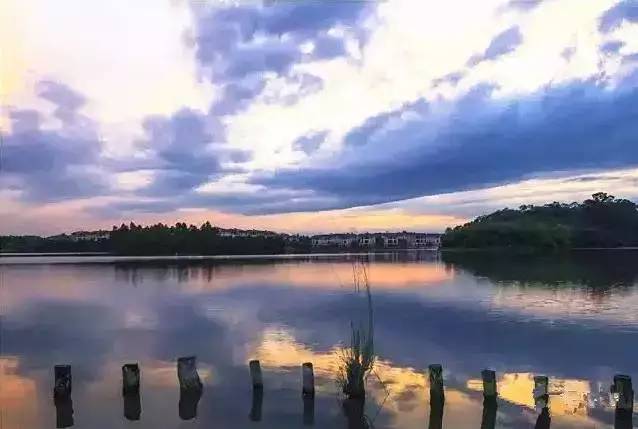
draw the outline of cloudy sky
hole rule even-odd
[[[83,228],[109,227],[122,222],[200,222],[207,219],[221,226],[254,227],[296,232],[412,229],[435,232],[490,210],[527,203],[580,200],[599,190],[638,199],[638,3],[634,0],[513,0],[263,1],[112,0],[108,2],[79,0],[7,0],[0,4],[0,127],[1,133],[0,232],[49,234]]]

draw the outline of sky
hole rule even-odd
[[[638,4],[636,0],[514,0],[262,1],[113,0],[108,2],[80,0],[6,0],[0,3],[0,234],[54,234],[65,231],[105,228],[124,222],[200,223],[206,220],[223,227],[257,228],[300,233],[402,230],[437,232],[493,210],[523,204],[582,200],[597,190],[625,198],[638,199]]]

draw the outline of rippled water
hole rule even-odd
[[[427,364],[442,363],[446,388],[443,429],[481,428],[483,407],[480,371],[487,367],[497,371],[499,395],[496,428],[533,428],[538,415],[532,395],[534,374],[550,376],[551,428],[613,428],[615,415],[608,388],[615,373],[631,374],[638,385],[638,252],[610,252],[583,252],[570,256],[543,257],[466,254],[401,253],[366,256],[372,291],[377,359],[374,372],[368,379],[364,417],[346,419],[336,378],[343,344],[349,341],[351,323],[361,316],[360,296],[352,290],[352,265],[361,255],[331,255],[292,257],[167,259],[91,257],[5,257],[0,260],[1,287],[0,292],[0,428],[56,428],[56,410],[52,396],[54,364],[72,364],[73,382],[72,404],[74,428],[189,428],[295,428],[313,422],[315,427],[426,428],[430,421]],[[195,420],[181,421],[178,409],[180,394],[176,371],[176,358],[196,354],[204,388]],[[139,361],[142,374],[140,421],[125,420],[121,392],[121,365]],[[252,397],[247,361],[259,358],[265,376],[260,421],[252,421],[259,398]],[[313,405],[302,400],[300,364],[307,361],[314,363],[317,391]]]

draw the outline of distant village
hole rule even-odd
[[[363,248],[390,248],[405,249],[428,248],[439,248],[441,243],[441,234],[405,232],[395,233],[388,232],[384,233],[338,234],[332,234],[316,235],[311,237],[311,242],[313,247],[323,247],[350,248],[354,247]]]
[[[250,230],[215,228],[220,237],[233,238],[281,238],[290,243],[297,243],[303,241],[310,241],[312,248],[335,249],[364,248],[405,249],[439,249],[441,242],[441,234],[436,233],[398,232],[352,233],[338,233],[314,235],[310,236],[304,235],[280,233],[262,230]],[[79,231],[68,234],[62,234],[50,237],[50,239],[67,240],[75,242],[109,240],[111,231],[103,230],[96,231]]]

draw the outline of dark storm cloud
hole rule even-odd
[[[448,83],[453,86],[454,86],[467,74],[463,71],[457,71],[455,72],[449,73],[443,76],[432,81],[432,86],[435,87],[439,86],[443,84]]]
[[[309,155],[313,153],[318,150],[321,145],[328,135],[328,131],[323,131],[315,132],[307,134],[296,139],[293,145],[293,149],[301,151]]]
[[[145,162],[143,167],[152,169],[154,174],[152,183],[140,191],[143,195],[160,196],[167,196],[190,191],[227,171],[222,165],[222,158],[226,158],[232,162],[245,160],[245,153],[224,148],[225,133],[223,125],[217,120],[190,109],[183,109],[168,117],[155,117],[147,118],[143,125],[146,135],[146,139],[140,143],[143,147],[147,147],[155,156],[153,163]]]
[[[599,28],[602,32],[609,32],[621,25],[624,20],[630,23],[634,23],[638,22],[638,3],[634,0],[623,0],[605,12],[600,19]]]
[[[352,27],[375,7],[370,2],[335,2],[329,3],[311,2],[282,2],[224,7],[209,7],[198,5],[193,8],[196,21],[193,40],[196,47],[196,57],[214,84],[225,86],[224,95],[211,108],[211,112],[218,114],[233,114],[241,110],[263,90],[269,74],[287,76],[295,64],[311,61],[329,59],[346,55],[345,38],[327,34],[334,27],[345,27],[351,29],[360,42],[364,41],[366,34]],[[309,52],[302,51],[301,45],[305,43],[312,43],[314,49]],[[233,93],[239,95],[238,100],[229,96]]]
[[[78,117],[78,110],[86,103],[86,99],[80,94],[76,92],[69,87],[61,83],[53,81],[46,80],[40,82],[37,86],[38,96],[52,103],[56,106],[54,115],[64,123],[69,124],[73,123]]]
[[[467,66],[474,66],[486,60],[493,60],[514,51],[523,41],[522,35],[518,26],[513,26],[494,37],[490,44],[483,53],[472,56],[468,61]]]
[[[592,82],[582,82],[560,87],[547,88],[525,98],[501,101],[490,98],[491,87],[479,87],[451,106],[440,106],[420,101],[405,106],[400,110],[379,115],[368,120],[346,137],[346,149],[340,158],[321,166],[302,169],[280,170],[272,175],[257,177],[252,180],[271,189],[280,188],[311,192],[329,208],[342,208],[394,201],[421,196],[479,188],[519,181],[531,175],[559,171],[631,167],[638,165],[638,147],[635,142],[638,125],[635,120],[638,114],[638,91],[635,87],[621,88],[611,91]],[[430,131],[431,111],[452,108],[445,120],[437,117],[436,129]],[[367,161],[359,158],[371,153],[384,154]],[[317,204],[312,204],[312,210],[317,210]],[[294,210],[304,209],[296,204]]]
[[[40,97],[54,104],[54,115],[61,121],[62,126],[58,128],[46,129],[42,127],[43,119],[38,111],[30,110],[10,110],[9,115],[11,122],[11,132],[2,135],[2,183],[6,188],[20,191],[21,198],[35,202],[51,202],[80,197],[100,195],[108,191],[108,183],[96,166],[100,157],[101,145],[95,126],[91,120],[79,112],[85,101],[84,97],[66,86],[50,81],[45,81],[38,86]]]

